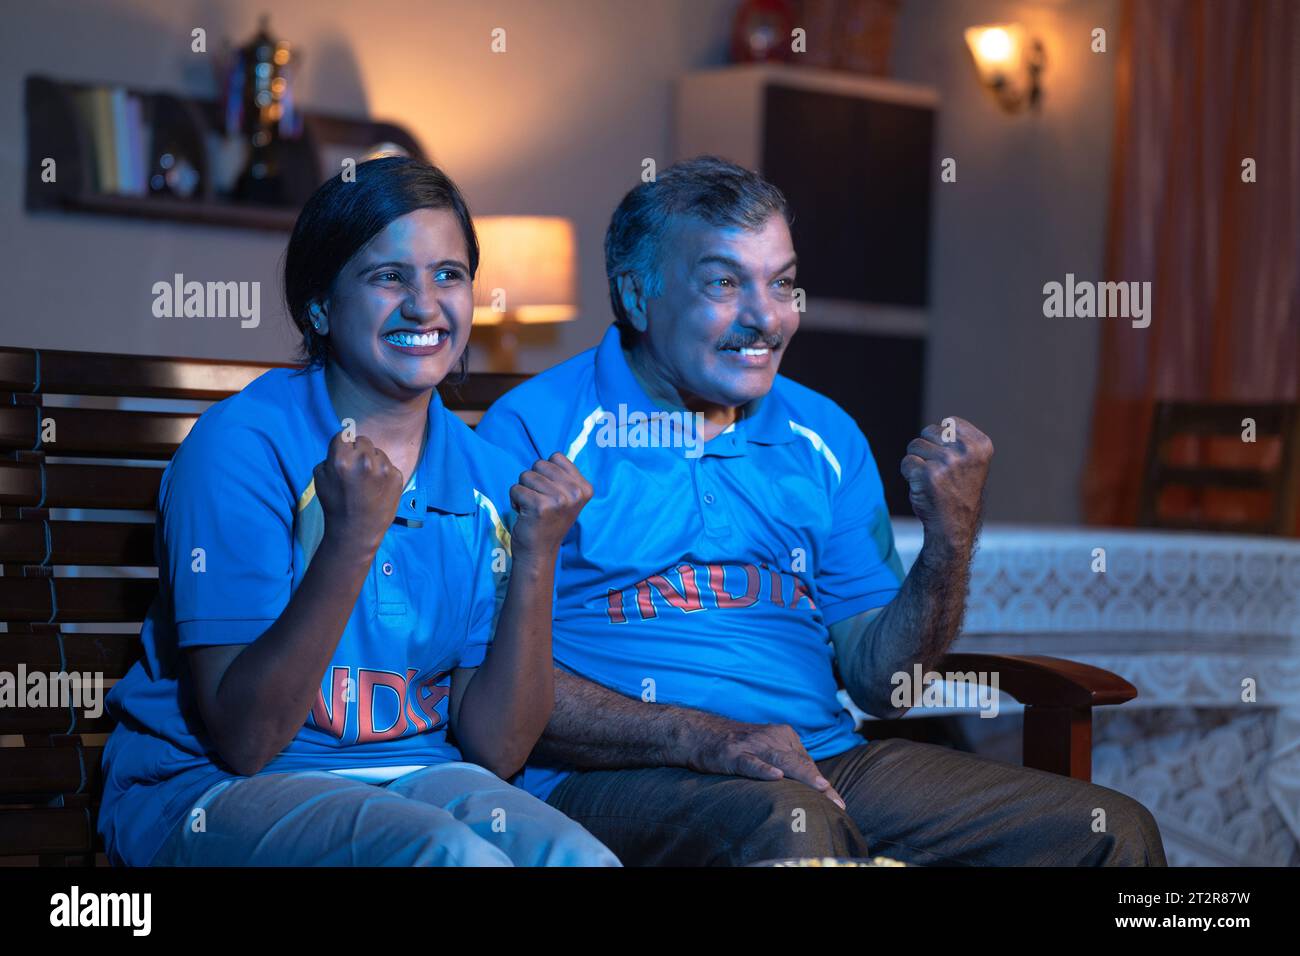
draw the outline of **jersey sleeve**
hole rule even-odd
[[[158,538],[160,585],[168,588],[180,647],[251,643],[277,620],[291,597],[293,574],[292,518],[294,504],[291,490],[267,440],[246,427],[224,428],[201,420],[168,465],[160,491]]]
[[[502,450],[523,470],[530,468],[536,461],[547,456],[542,454],[535,438],[521,414],[515,409],[511,396],[507,395],[493,404],[484,415],[475,430],[477,435]]]
[[[816,570],[816,582],[825,623],[829,626],[867,610],[885,605],[898,593],[903,577],[902,564],[895,547],[893,532],[880,476],[866,437],[854,423],[846,430],[845,453],[840,479],[832,495],[832,520],[829,538]]]

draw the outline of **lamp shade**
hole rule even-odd
[[[967,28],[965,37],[981,79],[985,85],[992,87],[1019,82],[1024,65],[1026,41],[1024,30],[1019,24],[1009,23]]]
[[[573,222],[560,217],[508,216],[481,216],[474,219],[481,250],[479,268],[475,283],[474,323],[482,325],[498,324],[508,319],[522,323],[568,322],[576,317],[576,243]]]

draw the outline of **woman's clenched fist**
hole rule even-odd
[[[592,496],[592,488],[573,463],[562,453],[556,452],[546,460],[539,460],[527,471],[521,474],[518,484],[511,487],[510,496],[517,518],[512,534],[512,551],[516,557],[522,552],[549,555],[558,552],[560,544],[582,509]]]
[[[368,549],[372,557],[392,523],[405,482],[400,470],[368,438],[358,435],[354,441],[346,441],[342,430],[331,439],[326,458],[314,468],[315,489],[325,515],[325,534],[338,541]]]

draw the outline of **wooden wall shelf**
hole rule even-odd
[[[62,199],[61,208],[71,211],[160,220],[168,220],[252,229],[290,232],[297,218],[297,209],[283,209],[247,203],[178,199],[164,196],[148,197],[135,197],[106,194],[69,195]]]
[[[359,157],[378,142],[396,143],[417,158],[426,158],[423,149],[409,132],[395,123],[304,112],[302,137],[286,145],[285,203],[274,205],[237,200],[217,190],[206,149],[213,134],[222,132],[223,112],[218,101],[130,89],[126,91],[141,98],[147,134],[144,146],[150,162],[154,155],[154,141],[161,133],[178,134],[196,145],[192,151],[200,179],[195,194],[186,198],[160,193],[138,196],[96,191],[93,137],[75,104],[76,94],[107,84],[65,81],[32,74],[25,81],[25,124],[27,133],[25,207],[29,212],[84,213],[281,232],[290,232],[303,202],[327,176],[338,173],[338,156]],[[57,162],[57,182],[42,182],[42,163],[48,156]]]

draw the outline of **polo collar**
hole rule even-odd
[[[770,392],[746,405],[736,423],[705,444],[705,455],[735,456],[745,454],[746,443],[774,445],[792,442],[797,437],[790,425],[790,409],[780,392],[779,375]],[[663,410],[651,399],[632,372],[622,348],[620,334],[616,325],[611,325],[597,348],[595,359],[595,380],[597,396],[602,409],[617,416],[620,404],[626,406],[628,412],[639,411],[649,414]]]
[[[417,466],[414,489],[402,493],[397,510],[397,516],[411,520],[421,521],[429,510],[466,516],[477,511],[473,487],[462,452],[455,448],[451,439],[447,411],[436,388],[429,402],[423,451]],[[323,366],[303,371],[309,378],[311,401],[310,418],[325,447],[340,428],[327,390]]]

